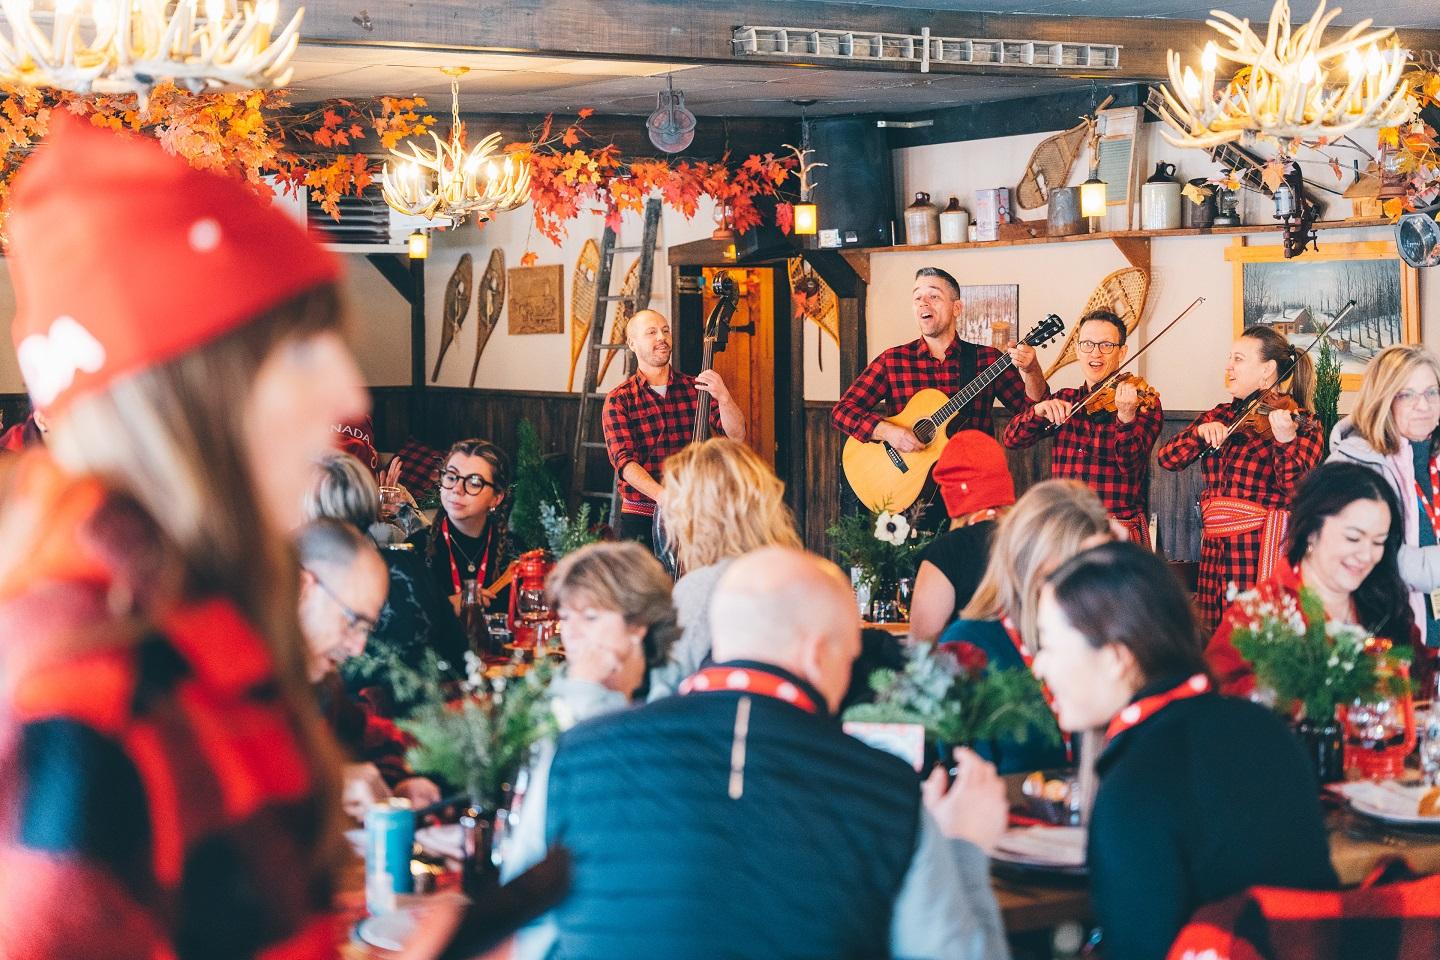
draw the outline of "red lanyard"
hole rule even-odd
[[[1130,704],[1112,719],[1106,730],[1106,740],[1111,740],[1119,734],[1140,724],[1174,702],[1199,696],[1210,691],[1211,685],[1210,680],[1203,674],[1195,674],[1182,684],[1167,691],[1144,698]]]
[[[1415,485],[1419,501],[1431,523],[1432,531],[1440,536],[1440,511],[1437,507],[1436,502],[1425,494],[1423,487],[1417,478]],[[1432,457],[1429,466],[1432,492],[1440,496],[1440,461]]]
[[[1026,650],[1017,627],[1008,615],[1003,615],[1000,621],[1002,627],[1021,658],[1026,668],[1033,672],[1033,656]],[[1053,696],[1044,682],[1040,682],[1040,689],[1047,705],[1058,721],[1058,713],[1055,707]],[[1070,738],[1062,733],[1067,761],[1073,760],[1072,742]]]
[[[706,692],[733,691],[773,698],[797,707],[808,713],[815,714],[819,712],[812,698],[793,683],[766,672],[744,667],[713,666],[699,671],[682,682],[678,690],[681,695]]]
[[[456,592],[462,591],[460,572],[455,559],[455,550],[451,536],[449,519],[447,515],[441,522],[441,530],[445,540],[452,573],[452,583]],[[482,545],[476,578],[483,588],[485,581],[485,574],[488,567],[490,539],[492,532],[491,526],[487,521],[485,539]]]

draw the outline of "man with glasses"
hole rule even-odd
[[[1074,408],[1121,366],[1127,353],[1125,324],[1112,312],[1098,309],[1083,316],[1078,333],[1077,355],[1084,382],[1081,387],[1064,389],[1012,419],[1003,436],[1003,445],[1014,450],[1032,446],[1049,433],[1054,435],[1051,477],[1078,480],[1093,488],[1112,517],[1126,527],[1133,542],[1150,547],[1147,517],[1148,464],[1164,419],[1158,398],[1141,411],[1137,388],[1128,382],[1115,387],[1115,410],[1092,413]]]
[[[300,564],[299,622],[308,650],[309,677],[328,722],[354,765],[347,769],[346,803],[358,793],[362,801],[392,792],[422,806],[440,800],[440,791],[432,781],[415,775],[405,760],[406,739],[398,729],[349,697],[336,670],[342,662],[362,653],[386,600],[390,581],[387,567],[374,544],[352,526],[324,518],[309,523],[296,532],[295,543]]]
[[[656,311],[643,309],[630,318],[626,327],[627,345],[637,359],[637,372],[608,392],[601,419],[609,458],[616,472],[622,505],[620,537],[637,540],[653,548],[652,531],[656,506],[663,496],[661,467],[665,459],[692,442],[701,391],[711,395],[710,428],[713,435],[744,441],[746,432],[744,417],[720,375],[711,369],[692,377],[672,367],[670,323]]]

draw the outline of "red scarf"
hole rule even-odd
[[[699,671],[682,682],[678,690],[681,695],[696,693],[732,691],[773,698],[797,707],[810,714],[818,714],[819,710],[812,698],[794,683],[762,670],[745,667],[713,666]]]
[[[1131,703],[1112,719],[1106,730],[1106,741],[1112,740],[1121,733],[1142,723],[1173,703],[1205,694],[1211,690],[1211,681],[1203,674],[1195,674],[1186,681],[1169,690],[1143,698]]]

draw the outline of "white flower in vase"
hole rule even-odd
[[[911,531],[910,524],[902,514],[892,513],[888,511],[883,511],[877,515],[875,530],[875,538],[897,546],[903,546],[910,535]]]

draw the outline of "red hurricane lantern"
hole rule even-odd
[[[517,558],[508,611],[515,647],[532,648],[541,642],[548,642],[557,614],[549,605],[545,590],[545,581],[555,564],[550,554],[545,549],[536,549],[522,554]]]
[[[1399,696],[1384,694],[1340,706],[1338,712],[1344,732],[1344,765],[1346,773],[1366,779],[1395,779],[1403,775],[1405,758],[1416,748],[1417,736],[1413,697],[1409,690],[1409,665],[1402,661],[1387,661],[1380,665],[1377,671],[1382,689],[1396,675],[1404,682],[1405,693]],[[1372,638],[1368,645],[1382,653],[1389,649],[1389,642]]]

